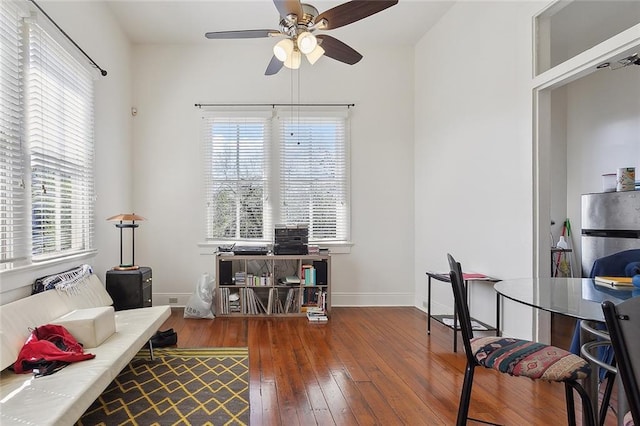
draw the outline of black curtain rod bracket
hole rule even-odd
[[[34,0],[29,0],[61,33],[63,35],[93,64],[93,66],[99,70],[102,76],[107,76],[107,71],[101,68],[82,48],[62,29]]]

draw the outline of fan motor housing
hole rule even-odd
[[[301,3],[303,12],[303,16],[299,17],[295,15],[288,15],[282,18],[279,24],[282,32],[283,33],[293,37],[298,34],[298,29],[307,30],[314,25],[315,19],[318,15],[318,10],[312,5]]]

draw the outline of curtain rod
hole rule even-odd
[[[107,76],[107,71],[101,68],[82,48],[62,29],[34,0],[28,0],[34,4],[41,13],[43,13],[46,18],[66,37],[97,69],[99,69],[102,76]]]
[[[211,103],[201,104],[197,103],[193,106],[200,108],[205,107],[253,107],[257,106],[262,107],[266,107],[268,106],[274,108],[278,106],[293,107],[317,107],[326,107],[343,106],[348,108],[355,107],[355,104],[351,103],[350,104],[330,103],[301,104],[285,103],[268,103],[262,104],[258,103],[236,104]]]

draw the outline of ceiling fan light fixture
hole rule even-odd
[[[296,50],[293,50],[289,56],[284,62],[284,66],[291,69],[299,69],[301,64],[301,55],[300,51]]]
[[[317,45],[314,50],[306,55],[306,57],[309,62],[309,63],[313,65],[318,59],[324,55],[325,51],[320,45]]]
[[[273,52],[276,57],[279,61],[285,62],[291,55],[294,49],[293,41],[287,38],[280,41],[273,47]]]
[[[311,53],[315,49],[318,44],[316,37],[311,33],[307,31],[304,31],[297,35],[297,45],[301,53],[307,54]]]

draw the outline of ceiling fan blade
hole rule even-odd
[[[328,30],[338,28],[352,23],[372,15],[388,8],[398,3],[398,0],[354,0],[342,4],[328,10],[320,14],[315,20],[316,24],[324,18],[327,22],[326,26],[322,28]]]
[[[265,71],[265,75],[273,75],[279,72],[280,70],[283,66],[283,62],[278,59],[276,58],[278,57],[273,56]]]
[[[269,37],[275,35],[279,35],[281,34],[279,30],[267,29],[259,29],[257,30],[247,30],[229,31],[209,32],[205,33],[205,37],[209,39],[237,39],[260,38]]]
[[[303,11],[302,6],[300,0],[274,0],[274,3],[281,17],[285,17],[290,14],[294,14],[299,18],[303,18]]]
[[[353,65],[361,60],[363,56],[352,48],[334,37],[323,34],[316,37],[321,41],[320,45],[325,51],[324,55],[341,62]]]

